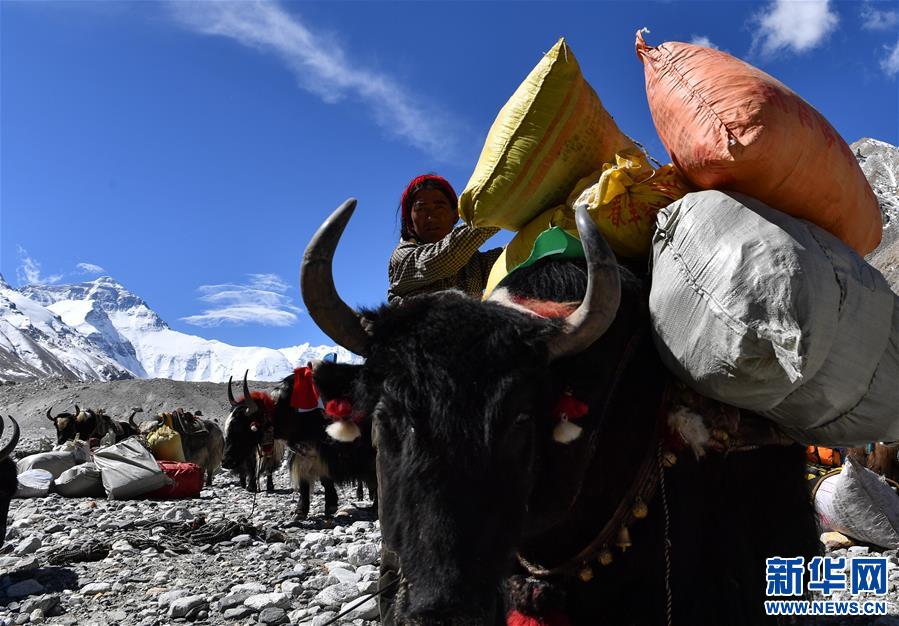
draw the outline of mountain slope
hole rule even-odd
[[[874,139],[864,138],[855,142],[850,146],[881,205],[884,224],[883,238],[877,249],[865,257],[867,261],[881,272],[895,291],[899,292],[899,147]]]
[[[183,381],[226,382],[229,377],[242,378],[247,369],[251,379],[272,381],[288,376],[296,365],[303,365],[312,358],[319,358],[328,352],[337,351],[342,362],[356,358],[344,349],[325,346],[312,347],[307,344],[278,350],[261,347],[239,347],[172,330],[146,302],[110,277],[102,277],[92,281],[70,285],[31,285],[22,289],[22,293],[58,313],[71,326],[103,346],[105,354],[122,364],[126,364],[141,377],[164,378]]]
[[[86,380],[99,380],[104,381],[131,378],[135,375],[115,360],[105,355],[103,348],[68,325],[53,312],[15,290],[0,275],[0,380],[20,380],[38,376],[55,375]]]

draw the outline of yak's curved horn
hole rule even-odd
[[[362,324],[363,318],[340,298],[335,287],[332,269],[333,256],[341,236],[356,206],[356,199],[350,198],[331,214],[314,235],[305,251],[301,267],[300,284],[302,297],[310,315],[319,328],[334,341],[345,348],[359,355],[366,356],[368,351],[369,337]]]
[[[77,404],[75,404],[75,410],[74,414],[76,418],[81,412],[81,410]]]
[[[139,412],[143,412],[143,408],[132,408],[132,412],[127,421],[132,427],[136,428],[138,427],[135,421],[134,420],[135,415]]]
[[[566,318],[563,330],[548,346],[550,361],[581,352],[602,336],[610,326],[616,315],[620,302],[620,275],[616,258],[594,222],[590,217],[585,207],[581,206],[576,210],[576,220],[579,236],[585,251],[588,273],[587,287],[584,299],[578,308]]]
[[[240,404],[235,400],[232,389],[232,384],[233,376],[229,376],[228,387],[228,398],[231,406],[234,407]]]
[[[49,420],[55,423],[56,419],[52,416],[51,411],[52,407],[49,407],[46,412],[46,415]]]
[[[7,444],[0,452],[0,462],[10,457],[20,438],[20,429],[18,424],[15,419],[10,416],[7,416],[13,425],[13,433],[11,439]],[[3,427],[2,417],[0,420],[0,435],[2,435]]]
[[[252,397],[248,387],[247,379],[248,373],[247,369],[243,380],[243,384],[244,402],[247,408],[247,413],[255,413],[258,409],[257,403],[255,401]]]

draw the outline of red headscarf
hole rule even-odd
[[[411,218],[411,209],[415,194],[426,186],[439,189],[450,201],[454,210],[458,211],[458,201],[456,193],[450,183],[444,178],[434,174],[424,174],[413,179],[406,187],[403,192],[401,199],[402,224],[404,233],[414,234],[414,230]]]

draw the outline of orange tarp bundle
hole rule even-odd
[[[655,126],[676,167],[695,188],[740,191],[795,217],[809,220],[837,236],[864,256],[879,244],[882,234],[882,218],[877,199],[846,142],[819,112],[786,86],[764,72],[724,52],[690,44],[669,42],[656,47],[648,46],[638,30],[636,42],[636,53],[644,65],[647,96]]]

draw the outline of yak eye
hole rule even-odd
[[[530,421],[531,415],[527,413],[519,413],[513,421],[513,425],[519,425],[524,424]]]

